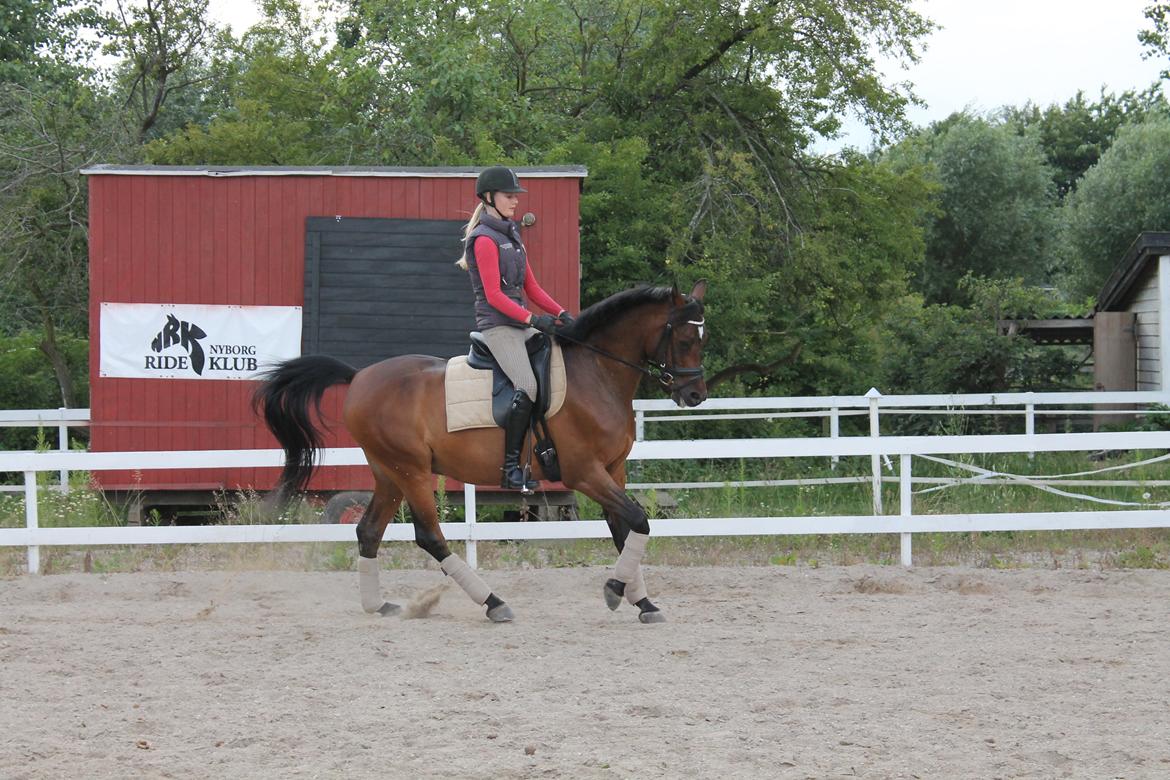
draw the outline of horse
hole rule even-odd
[[[343,406],[344,425],[365,454],[375,480],[374,494],[356,527],[360,597],[364,611],[389,616],[401,607],[382,600],[377,555],[384,532],[405,499],[413,522],[416,541],[494,622],[508,622],[515,616],[511,608],[448,545],[439,525],[434,492],[435,475],[440,474],[471,485],[499,483],[504,437],[500,427],[447,432],[444,385],[446,360],[422,355],[396,356],[359,370],[327,355],[309,355],[283,361],[264,373],[252,401],[285,452],[285,464],[275,492],[279,504],[307,488],[323,437],[309,413],[314,404],[319,418],[321,398],[328,386],[349,384]],[[557,448],[562,484],[595,500],[601,507],[618,554],[613,574],[603,585],[603,596],[609,609],[616,610],[624,599],[637,608],[641,623],[665,622],[663,612],[649,599],[640,565],[651,530],[646,512],[625,492],[626,460],[635,440],[634,394],[644,374],[653,377],[680,407],[695,407],[708,397],[701,359],[709,335],[704,316],[705,281],[698,282],[687,296],[674,287],[639,286],[613,295],[584,310],[574,322],[558,329],[555,336],[562,346],[568,391],[561,410],[546,421]],[[544,477],[539,459],[533,459],[533,477]]]

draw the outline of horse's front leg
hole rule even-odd
[[[645,511],[624,492],[624,465],[620,464],[610,471],[594,475],[576,487],[601,505],[619,555],[612,578],[608,579],[603,589],[604,599],[611,610],[617,609],[623,597],[639,609],[639,620],[644,623],[665,622],[665,616],[649,599],[641,569],[641,563],[650,534],[649,522]]]

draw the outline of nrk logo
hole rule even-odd
[[[205,363],[205,353],[199,340],[208,337],[204,330],[196,324],[178,320],[174,315],[168,314],[166,323],[160,332],[156,335],[151,344],[152,350],[156,353],[161,353],[166,349],[177,344],[188,353],[190,368],[198,375],[202,375]],[[187,369],[187,359],[181,357],[161,355],[157,357],[146,356],[146,369]]]
[[[257,348],[254,344],[228,344],[208,343],[206,352],[201,341],[208,338],[208,334],[197,324],[181,320],[168,313],[166,323],[151,342],[151,348],[157,355],[145,355],[145,369],[169,371],[190,369],[197,375],[202,376],[205,368],[210,371],[221,371],[234,373],[258,371]],[[160,353],[177,345],[185,351],[187,355],[165,355]]]

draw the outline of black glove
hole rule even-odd
[[[569,327],[575,322],[575,318],[567,310],[563,310],[557,315],[557,319],[562,327]]]
[[[530,325],[534,328],[543,333],[551,335],[555,334],[557,327],[556,319],[550,315],[546,314],[534,315],[531,320]]]

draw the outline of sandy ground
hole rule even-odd
[[[671,622],[643,627],[630,606],[609,613],[600,595],[605,569],[591,568],[485,572],[486,579],[517,611],[516,623],[494,626],[453,586],[425,619],[368,617],[358,609],[356,574],[265,572],[28,576],[0,582],[0,778],[726,777],[1116,778],[1170,777],[1170,646],[1167,641],[1170,572],[1015,571],[873,568],[649,568],[646,581]],[[443,579],[433,571],[383,571],[383,588],[398,601],[418,600]]]

